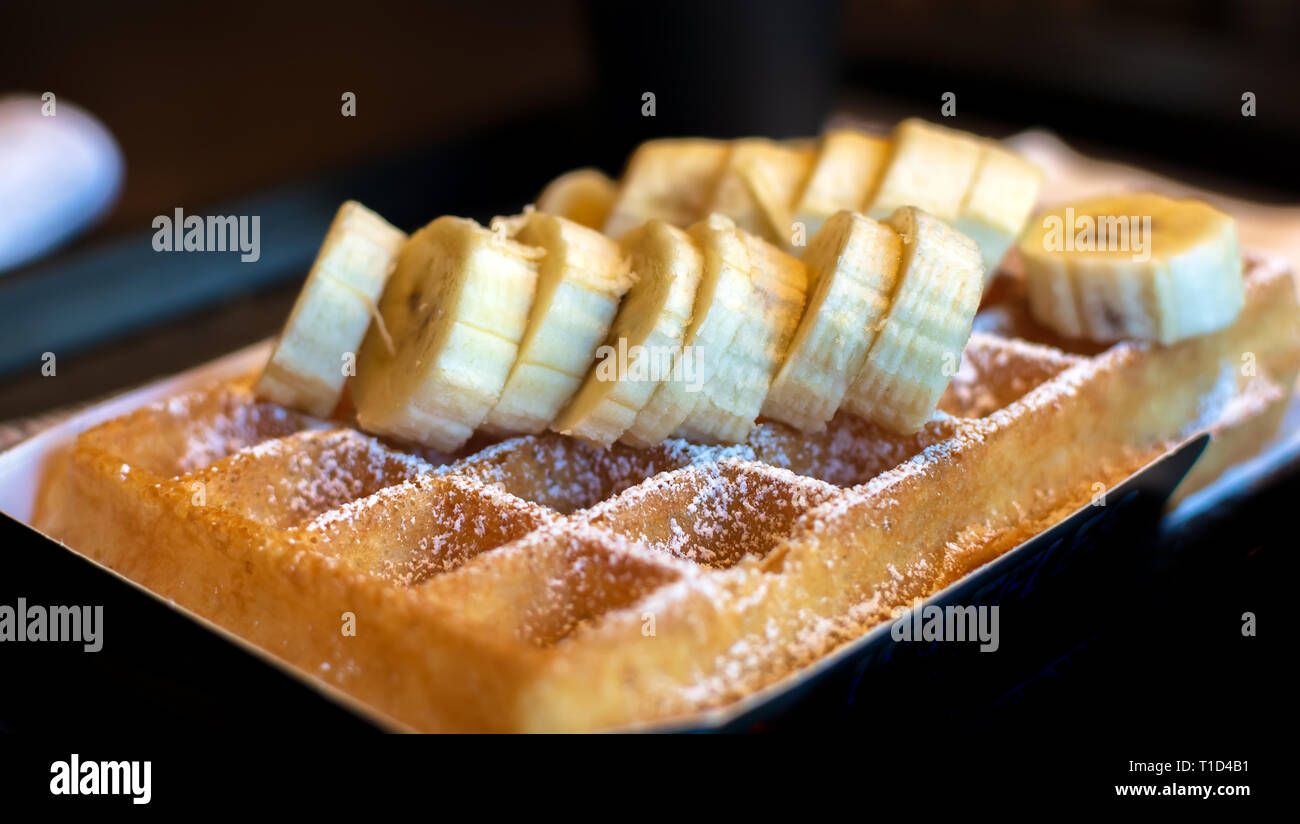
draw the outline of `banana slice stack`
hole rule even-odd
[[[850,383],[854,382],[884,320],[894,294],[902,255],[902,238],[889,227],[853,212],[843,211],[831,216],[802,257],[810,276],[808,306],[762,408],[762,415],[779,420],[803,431],[820,431],[842,404]]]
[[[631,281],[630,266],[619,245],[593,230],[534,210],[523,217],[495,222],[493,227],[519,242],[543,250],[539,265],[537,287],[525,333],[502,392],[485,421],[487,430],[504,433],[535,433],[544,431],[579,387]]]
[[[903,205],[914,205],[941,219],[979,244],[988,279],[1023,228],[1034,206],[1041,181],[1041,172],[1036,166],[990,141],[962,132],[911,118],[900,123],[894,131],[892,156],[865,211],[871,216],[881,219]]]
[[[484,226],[456,217],[438,218],[409,238],[355,202],[342,206],[255,391],[262,396],[324,418],[337,408],[355,352],[352,391],[358,424],[369,431],[454,453],[478,430],[504,436],[554,430],[595,444],[649,447],[671,437],[717,443],[743,442],[761,416],[816,433],[842,408],[898,433],[916,432],[931,417],[958,363],[990,272],[1024,225],[1039,186],[1039,170],[987,140],[911,119],[900,124],[889,140],[846,130],[831,131],[817,141],[657,139],[639,147],[619,184],[593,169],[576,170],[551,182],[534,210]],[[1236,317],[1244,301],[1236,224],[1205,204],[1150,195],[1125,195],[1066,205],[1041,215],[1019,241],[1030,308],[1037,319],[1065,336],[1107,342],[1133,337],[1169,343],[1222,328]],[[797,233],[816,229],[804,245]]]
[[[1038,170],[991,141],[912,119],[901,123],[889,139],[840,128],[811,141],[656,139],[639,146],[619,183],[592,169],[575,170],[552,181],[539,196],[537,210],[485,226],[453,217],[437,219],[409,238],[357,203],[343,205],[257,388],[260,395],[323,417],[335,411],[353,364],[352,394],[359,424],[370,431],[454,452],[478,429],[497,434],[536,433],[549,428],[601,444],[655,445],[671,435],[712,442],[741,442],[761,415],[817,432],[841,406],[903,432],[917,429],[932,412],[948,379],[938,355],[955,364],[979,297],[970,273],[991,273],[1025,221],[1038,190]]]
[[[885,222],[900,235],[903,250],[894,294],[862,366],[845,395],[845,407],[856,414],[899,432],[915,432],[929,419],[958,364],[981,297],[984,284],[980,250],[973,241],[927,213],[913,207],[901,207]]]
[[[904,206],[883,223],[846,210],[830,216],[801,261],[716,213],[682,230],[663,220],[649,220],[615,241],[591,228],[535,210],[484,227],[470,220],[443,216],[417,232],[383,261],[348,264],[382,278],[392,268],[357,360],[353,397],[359,426],[372,432],[454,453],[478,430],[499,434],[537,433],[549,428],[604,447],[618,441],[645,448],[672,436],[713,443],[742,442],[762,415],[806,431],[819,431],[841,406],[901,432],[915,431],[932,415],[968,336],[984,280],[979,250],[972,241],[919,209]],[[280,391],[286,353],[303,347],[292,341],[313,340],[322,354],[358,340],[357,324],[333,324],[318,311],[295,311],[258,389],[267,395],[327,416],[339,399],[335,388],[327,402],[306,391],[292,397]],[[319,280],[340,267],[318,263],[299,302],[312,306]],[[352,237],[336,225],[327,240],[321,261],[333,261],[332,246]],[[350,203],[342,227],[361,214],[373,230],[373,216]],[[348,303],[333,311],[335,319],[366,305]]]
[[[729,218],[718,215],[693,228],[693,235],[705,250],[706,260],[730,253],[730,264],[741,268],[747,288],[715,296],[715,304],[728,298],[739,304],[731,313],[740,319],[730,339],[723,347],[699,345],[694,361],[713,360],[713,372],[701,384],[693,407],[675,433],[698,442],[741,442],[748,436],[802,314],[807,284],[806,267],[798,260],[754,236],[737,229]],[[697,301],[696,312],[713,311]]]
[[[605,447],[614,442],[632,425],[649,400],[665,370],[671,370],[673,359],[679,356],[703,271],[703,257],[686,234],[662,221],[653,220],[625,236],[622,244],[628,253],[634,282],[615,318],[607,338],[605,357],[588,375],[570,404],[554,421],[553,428]]]
[[[979,246],[987,279],[991,279],[1004,255],[1021,232],[1035,204],[1042,177],[1039,168],[990,140],[916,119],[902,121],[888,138],[842,129],[828,131],[817,141],[803,140],[780,142],[751,138],[735,140],[671,139],[647,141],[635,151],[619,184],[592,170],[581,170],[558,177],[542,194],[538,207],[617,236],[647,220],[658,219],[683,228],[716,213],[732,218],[738,227],[794,254],[802,251],[832,215],[847,209],[882,221],[901,206],[918,206],[974,240]]]

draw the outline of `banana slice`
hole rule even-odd
[[[777,141],[783,147],[804,153],[810,158],[810,164],[815,162],[817,151],[821,141],[819,137],[813,137],[805,136],[784,139]]]
[[[673,377],[660,383],[623,436],[624,442],[637,447],[654,446],[670,436],[695,408],[704,385],[713,377],[714,369],[746,323],[749,314],[754,308],[751,302],[752,289],[748,249],[730,220],[720,215],[713,215],[688,229],[688,233],[702,252],[702,274],[695,296],[691,320],[684,333],[682,352],[673,359]]]
[[[581,225],[598,230],[603,226],[613,206],[617,193],[617,184],[602,172],[591,167],[571,171],[561,175],[550,182],[537,198],[536,206],[539,211],[565,218]]]
[[[1038,167],[991,142],[968,133],[910,118],[898,124],[893,135],[893,154],[867,209],[868,216],[881,220],[903,206],[915,206],[944,221],[978,242],[987,276],[990,280],[1007,249],[1019,234],[1034,205],[1042,178]]]
[[[853,413],[902,434],[915,432],[930,418],[959,363],[983,290],[983,269],[979,249],[973,241],[918,208],[902,207],[884,222],[901,235],[902,249],[898,282],[883,323],[864,360],[862,368],[845,395],[844,406]]]
[[[984,146],[972,135],[916,119],[908,119],[898,124],[893,134],[893,153],[867,210],[869,216],[881,221],[901,207],[914,206],[946,222],[953,222],[959,217],[966,193],[975,179]]]
[[[704,351],[699,357],[715,362],[713,374],[705,381],[694,406],[675,433],[694,441],[731,443],[743,441],[753,427],[778,366],[792,339],[803,309],[807,286],[807,273],[803,263],[757,237],[735,229],[729,219],[713,215],[708,223],[711,231],[731,231],[740,239],[747,253],[751,292],[745,307],[745,318],[730,345],[720,352]]]
[[[951,226],[976,241],[980,248],[985,271],[986,287],[996,273],[1001,260],[1023,230],[1036,202],[1042,179],[1042,172],[1035,164],[993,143],[986,141],[980,163],[974,179],[966,193],[960,213]]]
[[[354,358],[376,310],[376,304],[407,236],[358,202],[347,201],[340,207],[330,227],[280,337],[253,391],[260,397],[322,418],[331,415],[339,402],[346,376],[350,371],[348,357]]]
[[[791,238],[793,221],[791,207],[796,194],[811,170],[815,155],[809,151],[788,147],[770,140],[753,138],[732,141],[731,148],[708,209],[710,213],[722,214],[732,219],[738,228],[764,238],[777,245],[789,246]]]
[[[831,130],[822,138],[814,166],[799,196],[794,218],[804,225],[807,239],[814,237],[828,218],[841,210],[859,211],[874,188],[888,157],[890,145],[888,140],[851,130]]]
[[[853,212],[841,211],[829,219],[810,243],[802,258],[810,277],[809,301],[788,351],[762,406],[763,416],[784,422],[804,432],[821,432],[841,404],[850,381],[857,376],[889,306],[898,274],[902,245],[899,235],[887,226]]]
[[[1234,219],[1202,202],[1171,199],[1157,194],[1127,194],[1090,199],[1051,210],[1039,217],[1019,243],[1031,311],[1038,320],[1065,336],[1107,342],[1128,338],[1151,339],[1167,344],[1222,328],[1234,320],[1245,302],[1237,228]]]
[[[463,445],[498,400],[524,337],[543,251],[508,239],[504,232],[494,233],[471,220],[443,216],[416,233],[405,246],[380,302],[380,312],[395,347],[392,353],[374,328],[362,344],[355,386],[358,422],[368,431],[398,437],[450,453]]]
[[[605,339],[606,351],[597,351],[597,361],[572,399],[551,425],[556,432],[577,437],[602,447],[609,446],[630,427],[660,382],[671,375],[672,361],[680,352],[703,267],[702,255],[687,234],[661,221],[653,220],[625,235],[621,244],[629,259],[634,283],[628,291]]]
[[[512,238],[523,244],[544,249],[546,254],[539,264],[537,287],[525,336],[499,399],[486,419],[485,426],[495,432],[532,434],[544,431],[581,384],[617,310],[620,299],[631,285],[629,264],[618,244],[600,233],[563,218],[534,211],[505,223]]]
[[[726,141],[682,138],[654,140],[641,144],[631,157],[612,210],[604,225],[603,233],[615,238],[651,219],[658,219],[675,226],[686,226],[703,217],[726,161],[729,145]]]

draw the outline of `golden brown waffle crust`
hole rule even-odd
[[[647,724],[725,705],[788,677],[888,617],[892,609],[933,593],[1061,519],[1186,437],[1209,429],[1216,439],[1194,482],[1201,483],[1271,435],[1300,370],[1300,316],[1290,273],[1278,263],[1249,259],[1246,308],[1233,327],[1169,347],[1126,342],[1098,352],[1049,338],[1026,323],[1014,296],[985,310],[985,331],[973,335],[937,416],[915,435],[900,438],[843,414],[815,437],[763,422],[745,444],[719,449],[672,441],[653,449],[595,449],[554,434],[513,439],[460,456],[417,455],[363,435],[339,421],[319,421],[253,398],[242,380],[172,398],[88,429],[48,467],[38,495],[34,523],[47,534],[415,730],[597,730]]]

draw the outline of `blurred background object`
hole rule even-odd
[[[938,120],[942,94],[954,93],[958,128],[1002,137],[1029,127],[1047,127],[1089,155],[1121,160],[1218,191],[1275,203],[1300,199],[1300,114],[1293,44],[1300,35],[1300,4],[1278,0],[854,0],[662,2],[632,5],[571,0],[477,4],[392,0],[350,5],[230,3],[215,9],[148,0],[118,6],[10,0],[0,34],[0,91],[53,92],[99,117],[120,144],[128,173],[120,198],[98,227],[69,248],[0,278],[0,420],[94,397],[198,363],[276,331],[338,202],[356,196],[407,230],[447,211],[483,219],[520,208],[551,177],[569,168],[593,164],[615,174],[633,144],[663,134],[788,136],[816,132],[831,116],[847,114],[886,125],[911,114]],[[188,214],[260,215],[263,252],[256,264],[222,253],[167,254],[153,251],[151,221],[180,207]],[[41,354],[58,354],[60,381],[41,376]],[[1247,92],[1256,100],[1256,117],[1241,113]],[[356,116],[344,116],[345,93],[353,95]],[[644,116],[645,93],[654,94],[654,117]]]
[[[47,253],[88,226],[110,206],[120,187],[122,176],[122,156],[111,135],[93,116],[66,100],[61,102],[51,92],[44,95],[11,95],[0,99],[0,213],[0,273]]]

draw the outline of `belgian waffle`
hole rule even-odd
[[[1300,367],[1300,316],[1290,273],[1277,263],[1248,259],[1246,307],[1232,327],[1166,347],[1132,342],[1103,347],[1060,340],[1032,323],[1013,277],[993,288],[937,414],[915,435],[898,436],[842,413],[818,436],[764,421],[743,444],[721,447],[669,441],[655,448],[593,447],[554,433],[515,438],[448,456],[408,449],[361,434],[345,420],[319,420],[252,397],[248,379],[169,399],[89,429],[48,468],[34,522],[40,529],[375,708],[399,724],[417,730],[595,730],[653,723],[728,703],[791,675],[890,615],[891,609],[927,595],[1048,527],[1188,436],[1209,429],[1215,438],[1195,483],[1258,448],[1276,426]]]

